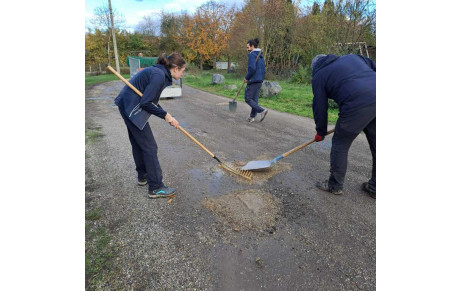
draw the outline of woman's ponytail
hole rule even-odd
[[[169,55],[169,56],[164,53],[162,53],[160,57],[157,60],[157,64],[161,64],[165,66],[166,68],[170,69],[176,67],[180,68],[180,69],[184,67],[186,63],[185,61],[179,53],[175,52],[174,52]]]
[[[169,64],[168,57],[166,54],[167,53],[163,53],[158,57],[157,62],[157,64],[159,64],[163,65],[168,68],[169,68]]]

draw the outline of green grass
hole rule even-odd
[[[110,276],[113,272],[112,268],[113,260],[117,255],[117,250],[115,246],[111,245],[111,237],[103,227],[93,227],[86,223],[85,227],[86,233],[85,256],[85,279],[87,289],[94,289],[98,284],[98,282]]]
[[[100,211],[98,210],[90,210],[86,211],[85,216],[85,271],[86,289],[91,290],[95,289],[99,282],[108,278],[113,274],[113,260],[117,255],[118,251],[116,247],[111,244],[112,238],[107,232],[106,228],[97,225],[96,223],[101,217]]]
[[[104,75],[90,76],[85,76],[85,87],[86,87],[97,84],[115,80],[119,80],[118,77],[113,74],[102,74]],[[124,75],[122,75],[125,79],[129,79],[130,77],[129,73]]]
[[[96,140],[99,138],[101,138],[103,135],[100,128],[93,128],[91,129],[85,129],[85,144],[91,144]]]
[[[311,85],[298,84],[276,80],[282,88],[281,94],[270,98],[259,98],[259,105],[276,110],[306,117],[313,118],[312,104],[313,96]],[[223,84],[211,85],[212,75],[216,71],[205,71],[193,74],[188,72],[183,79],[184,84],[218,95],[231,98],[235,96],[237,90],[232,90],[224,89],[224,86],[229,85],[236,85],[239,89],[245,76],[234,74],[223,73],[222,71],[216,72],[225,76],[225,83]],[[332,109],[330,108],[328,112],[328,123],[336,123],[338,116],[338,109]],[[239,101],[244,102],[244,88],[240,93],[237,99]]]
[[[85,220],[88,220],[95,221],[101,218],[101,215],[99,210],[90,210],[85,213]]]

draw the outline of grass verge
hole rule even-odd
[[[118,77],[113,74],[101,74],[103,75],[91,76],[85,76],[85,87],[91,86],[97,84],[115,80],[119,80]],[[130,77],[130,75],[128,74],[124,74],[123,77],[128,80]]]
[[[298,84],[282,81],[276,81],[282,88],[281,94],[268,98],[259,98],[259,105],[279,111],[306,117],[313,118],[312,104],[313,100],[313,94],[311,85]],[[232,73],[227,73],[212,71],[201,71],[203,72],[193,73],[188,72],[183,78],[184,84],[218,95],[226,97],[233,98],[242,83],[244,76]],[[225,84],[211,85],[212,73],[218,73],[224,75],[225,79]],[[328,123],[335,123],[338,118],[338,109],[334,108],[330,108],[328,112]],[[239,101],[244,102],[244,88],[240,93],[237,99]],[[228,85],[236,85],[238,89],[234,90],[224,89]]]
[[[101,131],[101,128],[92,128],[90,129],[85,129],[85,144],[90,145],[99,138],[101,138],[103,135]]]
[[[86,222],[85,225],[85,284],[87,290],[94,290],[99,289],[99,285],[104,279],[112,276],[114,272],[113,269],[113,260],[117,255],[117,248],[111,243],[112,239],[105,228],[97,225],[97,221],[102,217],[97,209],[91,211],[87,211],[85,217]]]

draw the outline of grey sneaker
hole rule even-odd
[[[145,186],[147,183],[147,179],[145,178],[141,179],[138,179],[138,185],[141,186]]]
[[[268,109],[265,109],[261,114],[260,112],[261,116],[260,122],[262,122],[265,118],[268,113]]]
[[[369,184],[370,183],[366,182],[362,184],[362,189],[366,192],[368,193],[371,198],[376,199],[376,191],[370,188]]]
[[[158,189],[151,191],[149,191],[149,198],[155,199],[158,198],[167,198],[172,196],[175,194],[176,190],[177,189],[165,186]]]
[[[253,117],[248,117],[247,121],[251,123],[255,121],[255,118]]]
[[[327,180],[323,182],[317,182],[315,186],[321,190],[329,192],[335,195],[341,195],[343,194],[343,190],[334,190],[330,189],[328,184],[328,180]]]

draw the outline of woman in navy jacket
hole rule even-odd
[[[119,108],[120,113],[127,127],[138,178],[138,185],[149,185],[149,198],[167,197],[173,195],[176,190],[163,184],[162,172],[157,155],[158,148],[152,132],[147,120],[151,114],[163,119],[172,126],[178,129],[179,123],[158,104],[161,93],[164,88],[172,84],[172,78],[179,79],[181,78],[186,66],[184,59],[177,53],[173,53],[167,57],[165,53],[157,59],[157,64],[144,69],[136,74],[129,82],[143,94],[142,98],[135,93],[132,89],[127,86],[124,87],[114,101]]]

